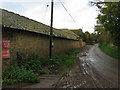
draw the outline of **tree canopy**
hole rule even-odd
[[[102,24],[103,28],[104,26],[105,31],[108,31],[111,35],[112,36],[114,45],[118,46],[119,48],[120,46],[120,2],[109,2],[107,3],[103,3],[97,4],[95,5],[99,8],[100,12],[100,13],[97,18],[98,19],[97,23],[100,24]]]

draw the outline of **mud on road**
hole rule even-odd
[[[62,76],[57,82],[58,83],[54,84],[54,87],[57,88],[117,88],[117,83],[113,83],[113,81],[112,81],[105,76],[94,67],[94,64],[89,56],[89,52],[90,54],[89,49],[93,48],[91,47],[93,46],[87,46],[82,49],[81,54],[80,52],[77,56],[76,62],[78,63],[72,68],[73,69],[69,71],[71,72],[67,74]],[[105,72],[104,70],[103,73]]]
[[[117,88],[118,86],[118,81],[117,63],[119,63],[112,58],[108,56],[101,51],[100,50],[98,46],[98,45],[91,46],[89,45],[90,46],[85,46],[77,56],[76,60],[76,64],[71,68],[73,69],[69,69],[66,74],[62,75],[44,75],[40,77],[40,83],[35,84],[31,84],[27,86],[23,87],[24,88]]]

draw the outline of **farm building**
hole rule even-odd
[[[34,53],[40,56],[41,57],[50,55],[49,54],[49,47],[50,31],[50,27],[41,23],[28,18],[23,16],[21,16],[12,12],[5,10],[1,9],[2,13],[2,40],[9,40],[10,42],[10,59],[15,60],[17,52],[25,53],[26,55],[27,56],[28,56],[33,53]],[[53,39],[54,45],[52,54],[55,55],[75,48],[79,48],[82,47],[82,40],[78,40],[78,35],[77,35],[71,31],[67,30],[57,29],[53,28]]]

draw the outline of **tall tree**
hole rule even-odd
[[[107,32],[104,27],[101,25],[96,25],[95,28],[95,32],[97,32],[96,35],[97,33],[97,37],[96,37],[98,42],[101,43],[106,43],[111,44],[109,43],[113,42],[113,39],[112,39],[110,34],[108,30]]]
[[[97,18],[98,19],[98,23],[101,23],[106,31],[109,31],[114,41],[114,45],[118,46],[119,48],[120,46],[120,2],[109,2],[108,3],[100,4],[102,3],[98,4],[95,5],[99,8],[100,12],[100,13]]]

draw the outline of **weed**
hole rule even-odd
[[[3,77],[3,82],[6,83],[12,84],[16,81],[17,82],[39,82],[39,77],[35,74],[34,73],[32,70],[29,71],[22,67],[23,68],[21,68],[17,66],[10,66],[9,68],[4,71],[3,72],[2,77],[3,75],[2,79]],[[12,79],[13,81],[14,82],[11,81]]]
[[[2,80],[2,82],[3,84],[12,85],[18,82],[16,81],[18,80],[8,79],[4,79],[6,80]]]
[[[43,70],[39,70],[39,74],[48,74],[50,71]]]
[[[39,82],[39,77],[35,74],[43,74],[52,73],[50,72],[54,73],[65,72],[65,68],[67,68],[76,63],[75,62],[76,54],[81,50],[79,49],[74,49],[76,50],[72,50],[68,52],[57,55],[52,57],[52,59],[51,59],[48,57],[41,58],[34,54],[33,53],[30,57],[26,58],[24,54],[20,53],[17,53],[18,65],[19,66],[11,66],[3,72],[3,84],[13,84],[17,82]],[[43,69],[44,67],[48,67],[47,69]]]

